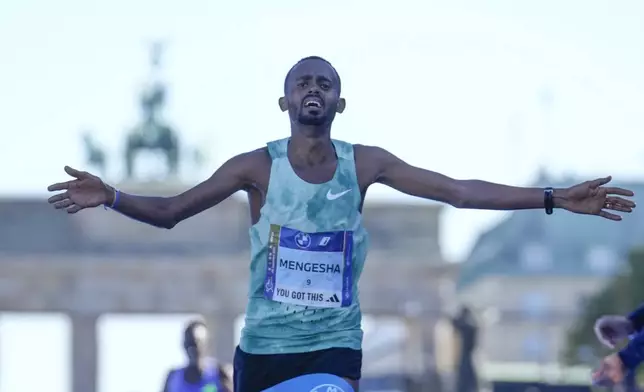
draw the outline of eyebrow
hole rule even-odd
[[[313,79],[314,78],[310,75],[304,75],[297,78],[296,81],[300,81],[302,80],[309,81]],[[316,79],[318,81],[323,80],[321,81],[332,82],[332,80],[325,76],[317,76]]]

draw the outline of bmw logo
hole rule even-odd
[[[295,242],[298,247],[303,248],[307,248],[309,247],[311,243],[311,239],[308,233],[298,232],[295,236]]]

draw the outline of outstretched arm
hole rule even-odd
[[[252,169],[253,153],[248,153],[234,157],[225,163],[208,179],[178,196],[164,198],[160,197],[150,197],[136,196],[120,192],[118,199],[113,208],[117,211],[131,218],[160,227],[171,228],[180,222],[218,204],[236,192],[243,189],[250,180],[249,175]],[[111,198],[107,204],[111,206],[115,199]],[[112,197],[116,196],[116,192],[112,192]]]
[[[458,208],[497,210],[535,209],[544,207],[544,188],[537,188],[508,186],[479,180],[457,180],[438,173],[412,166],[382,148],[360,146],[369,162],[374,162],[375,171],[373,182],[381,183],[407,194],[433,200],[444,202]],[[583,183],[571,188],[553,190],[553,207],[567,209],[573,212],[598,215],[613,220],[621,220],[620,216],[608,212],[603,209],[625,212],[630,212],[636,206],[632,201],[611,195],[634,196],[631,191],[619,188],[601,186],[610,181],[609,177]]]
[[[97,177],[85,172],[80,172],[68,167],[65,168],[66,172],[77,179],[68,182],[56,184],[49,187],[49,191],[66,190],[62,193],[54,196],[48,200],[58,209],[65,209],[72,214],[85,208],[106,205],[133,219],[159,227],[170,229],[183,220],[216,205],[234,193],[253,183],[253,171],[265,158],[265,151],[261,149],[255,151],[239,155],[224,163],[210,178],[191,189],[179,195],[171,197],[148,197],[132,195],[117,191],[113,188],[105,184]]]

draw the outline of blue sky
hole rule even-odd
[[[210,162],[203,168],[184,167],[184,177],[188,185],[207,177],[223,160],[288,134],[287,117],[276,108],[285,73],[299,58],[314,54],[328,58],[341,73],[348,109],[333,126],[334,137],[352,142],[383,146],[410,163],[460,178],[476,178],[521,185],[531,181],[541,165],[559,176],[569,173],[590,177],[611,174],[619,178],[641,178],[644,161],[643,129],[644,120],[644,3],[636,0],[613,2],[583,0],[524,2],[507,0],[446,2],[411,0],[392,2],[358,0],[317,3],[289,0],[220,2],[197,0],[186,3],[164,0],[90,2],[83,0],[12,0],[0,2],[0,128],[6,140],[0,148],[0,193],[45,195],[43,188],[62,177],[64,164],[86,167],[79,135],[85,129],[92,129],[113,160],[107,181],[118,183],[122,173],[120,154],[124,133],[138,120],[137,91],[147,78],[147,44],[157,38],[167,41],[164,74],[171,88],[166,119],[181,129],[186,145],[207,147]],[[464,257],[478,232],[502,216],[494,212],[450,211],[445,212],[442,243],[447,257],[453,260]],[[370,192],[370,198],[413,201],[383,187]],[[155,161],[150,157],[146,165],[153,168]]]

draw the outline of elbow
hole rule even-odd
[[[164,204],[161,212],[159,215],[161,218],[158,223],[160,228],[171,229],[177,225],[180,221],[180,211],[178,207],[178,203],[176,202],[175,198],[168,198]]]
[[[162,221],[160,227],[168,230],[173,228],[179,222],[177,222],[173,220],[170,219]]]
[[[159,215],[159,219],[156,222],[155,226],[165,229],[171,229],[176,226],[177,222],[177,221],[169,211],[164,211],[163,213]]]
[[[447,203],[454,207],[458,209],[465,209],[471,207],[470,193],[466,184],[464,181],[454,180],[447,198]]]

